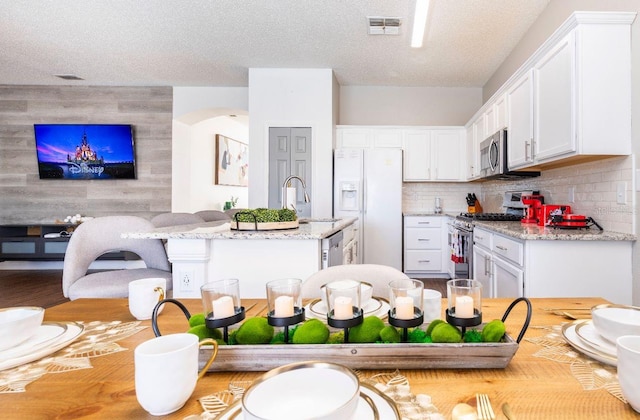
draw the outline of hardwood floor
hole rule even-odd
[[[62,270],[0,270],[0,307],[21,306],[37,306],[47,308],[68,301],[63,295],[62,290]]]
[[[0,308],[14,306],[38,306],[46,308],[68,301],[62,294],[62,270],[0,270]],[[446,279],[422,279],[425,284],[425,288],[439,290],[442,294],[443,298],[446,298]]]

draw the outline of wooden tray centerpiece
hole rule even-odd
[[[253,231],[268,230],[273,230],[294,229],[299,227],[299,223],[295,211],[288,209],[273,209],[260,208],[252,210],[245,210],[237,212],[231,222],[231,230],[249,230]]]
[[[506,333],[499,342],[455,343],[354,343],[332,344],[303,344],[219,345],[217,357],[208,371],[267,371],[285,364],[312,360],[339,363],[353,369],[479,369],[506,368],[519,347],[519,343],[528,327],[531,315],[531,305],[527,298],[518,298],[508,308],[502,318],[503,323],[512,309],[518,302],[525,301],[527,305],[527,318],[516,340]],[[199,356],[200,367],[204,366],[210,355],[211,346],[201,346]],[[190,318],[188,310],[179,302],[172,299],[167,299],[157,304],[170,302],[180,306],[185,315]],[[157,325],[157,317],[153,317],[151,322],[156,335],[160,335]]]

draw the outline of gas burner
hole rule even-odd
[[[522,216],[517,215],[513,214],[501,213],[462,213],[457,217],[464,220],[487,221],[521,221]]]

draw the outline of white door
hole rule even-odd
[[[421,130],[404,130],[403,135],[403,147],[404,151],[403,172],[403,179],[406,181],[426,181],[430,180],[431,174],[431,167],[430,163],[431,159],[431,130],[423,129]]]
[[[464,130],[435,130],[432,135],[432,155],[433,153],[432,167],[436,167],[433,177],[436,181],[458,181],[462,180],[462,166],[464,151],[463,138],[464,134]]]
[[[495,289],[495,297],[498,298],[502,297],[515,298],[523,296],[523,281],[524,275],[523,270],[498,258],[493,257],[493,266]]]
[[[491,262],[492,258],[490,253],[474,245],[473,250],[473,274],[472,278],[478,281],[482,284],[483,290],[482,294],[484,298],[493,298],[495,295],[493,288],[491,272]]]
[[[402,149],[389,149],[364,149],[363,227],[362,238],[363,263],[387,265],[402,271]]]
[[[537,161],[576,151],[575,116],[574,104],[575,92],[575,46],[574,35],[570,34],[535,65],[536,104],[535,147],[535,156]]]
[[[507,139],[508,163],[510,169],[516,169],[525,166],[533,161],[532,151],[533,133],[533,71],[531,70],[524,75],[508,90],[507,94],[508,118],[509,118]]]

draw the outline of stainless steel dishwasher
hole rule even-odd
[[[322,239],[321,243],[322,261],[322,267],[323,269],[331,266],[342,265],[344,256],[343,249],[343,232],[340,231],[326,238]]]

